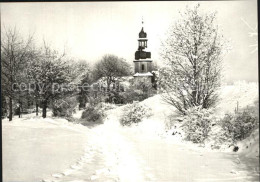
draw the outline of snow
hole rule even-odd
[[[220,99],[219,103],[217,107],[218,114],[222,115],[227,112],[234,112],[234,110],[238,103],[240,109],[247,106],[248,105],[252,105],[255,101],[259,99],[258,96],[259,92],[258,91],[258,83],[253,82],[249,83],[242,81],[238,82],[236,82],[232,85],[227,85],[222,87],[221,90]]]
[[[237,101],[238,101],[240,109],[247,106],[252,105],[257,99],[258,101],[258,84],[254,82],[250,83],[242,82],[237,82],[235,83],[236,84],[223,86],[220,91],[220,100],[216,108],[216,114],[223,115],[227,112],[233,112],[235,107],[237,106]],[[166,104],[161,96],[162,95],[156,95],[154,96],[149,98],[139,103],[150,107],[152,110],[153,115],[148,120],[144,120],[142,124],[147,122],[151,122],[145,127],[140,127],[143,128],[147,128],[147,131],[148,130],[152,129],[149,127],[157,127],[158,131],[165,128],[165,124],[167,124],[166,120],[169,120],[169,117],[174,117],[176,120],[178,116],[176,112],[176,109],[168,104]],[[152,122],[157,122],[157,124],[156,124]],[[151,124],[151,126],[148,125]]]
[[[200,147],[194,145],[188,142],[183,142],[181,134],[172,135],[172,133],[178,131],[178,127],[170,127],[174,123],[169,123],[169,118],[176,118],[176,110],[163,102],[161,95],[155,95],[139,103],[151,110],[152,115],[136,125],[129,127],[124,127],[120,125],[119,120],[123,113],[126,106],[112,108],[106,112],[107,116],[104,120],[104,123],[91,128],[85,127],[79,124],[74,124],[62,118],[54,118],[50,116],[44,119],[29,114],[20,118],[15,117],[13,122],[8,122],[6,118],[2,121],[3,129],[3,173],[4,181],[54,181],[58,182],[85,181],[120,181],[124,182],[143,181],[180,181],[184,182],[197,181],[235,181],[239,182],[250,181],[257,181],[259,177],[259,166],[255,157],[257,154],[259,157],[259,135],[258,129],[246,140],[238,144],[241,150],[237,153],[213,151]],[[222,97],[224,104],[221,103],[218,107],[219,112],[231,111],[237,105],[230,97],[238,99],[240,106],[251,104],[257,96],[256,92],[258,87],[254,84],[239,84],[231,86],[226,86],[222,91]],[[72,115],[76,119],[80,118],[82,111],[78,111]],[[215,128],[214,132],[219,132],[218,128]],[[252,158],[253,162],[249,161],[248,158]]]
[[[80,110],[72,114],[72,117],[78,119],[80,119],[84,110]]]
[[[149,40],[146,38],[140,38],[137,40]]]
[[[251,136],[242,141],[239,141],[237,144],[237,145],[239,148],[238,153],[242,154],[241,155],[241,156],[249,158],[254,158],[259,157],[259,129],[256,129],[251,135]]]
[[[153,76],[153,74],[149,72],[145,73],[136,73],[135,72],[134,77],[137,76]]]
[[[24,115],[23,118],[14,117],[13,122],[8,122],[7,119],[2,120],[3,134],[3,181],[39,181],[42,179],[52,175],[56,178],[62,175],[61,171],[65,170],[71,164],[84,153],[83,146],[87,140],[87,138],[84,133],[88,128],[75,126],[76,127],[70,127],[68,122],[63,119],[47,118],[43,119],[35,116],[28,116]]]

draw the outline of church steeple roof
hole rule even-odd
[[[144,33],[143,26],[139,34],[139,38],[146,38],[147,37],[147,33],[145,31]]]
[[[144,33],[143,23],[144,25],[143,16],[142,18],[142,28],[139,34],[139,38],[146,38],[147,37],[147,33],[145,31]]]

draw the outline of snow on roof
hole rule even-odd
[[[135,72],[134,77],[137,76],[153,76],[153,74],[149,72],[145,73],[136,73]]]
[[[137,40],[149,40],[146,38],[140,38]]]

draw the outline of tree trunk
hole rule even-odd
[[[111,82],[109,78],[107,78],[107,93],[108,97],[108,101],[110,104],[112,99],[111,98],[110,88]]]
[[[36,116],[38,116],[38,109],[39,107],[38,102],[36,102]]]
[[[19,102],[18,114],[20,119],[21,117],[21,104],[19,100],[18,104]]]
[[[13,113],[12,108],[12,99],[13,98],[9,97],[9,121],[12,121],[12,117]]]
[[[43,108],[42,117],[45,118],[46,118],[47,108],[47,101],[45,99],[43,102]]]
[[[22,116],[23,106],[21,102],[20,110],[21,108],[20,113],[21,118]]]

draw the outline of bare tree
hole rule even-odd
[[[32,41],[33,39],[31,35],[28,37],[26,41],[22,39],[18,32],[16,28],[10,29],[12,28],[5,30],[1,39],[1,64],[2,68],[1,73],[2,89],[3,95],[4,95],[9,98],[9,121],[13,120],[12,119],[13,111],[13,100],[15,96],[14,89],[15,83],[17,84],[19,76],[21,75],[22,69],[23,67],[32,56],[31,45],[32,47]]]
[[[165,93],[163,96],[164,100],[178,109],[181,113],[185,114],[185,112],[189,107],[200,106],[203,108],[208,108],[214,106],[218,97],[217,90],[220,86],[220,80],[221,76],[223,52],[224,52],[226,43],[222,35],[219,34],[218,27],[215,21],[216,19],[216,13],[204,14],[199,10],[199,4],[192,9],[187,8],[182,17],[182,19],[175,23],[171,28],[167,39],[163,44],[163,50],[161,55],[166,64],[164,68],[160,69],[160,87]]]

